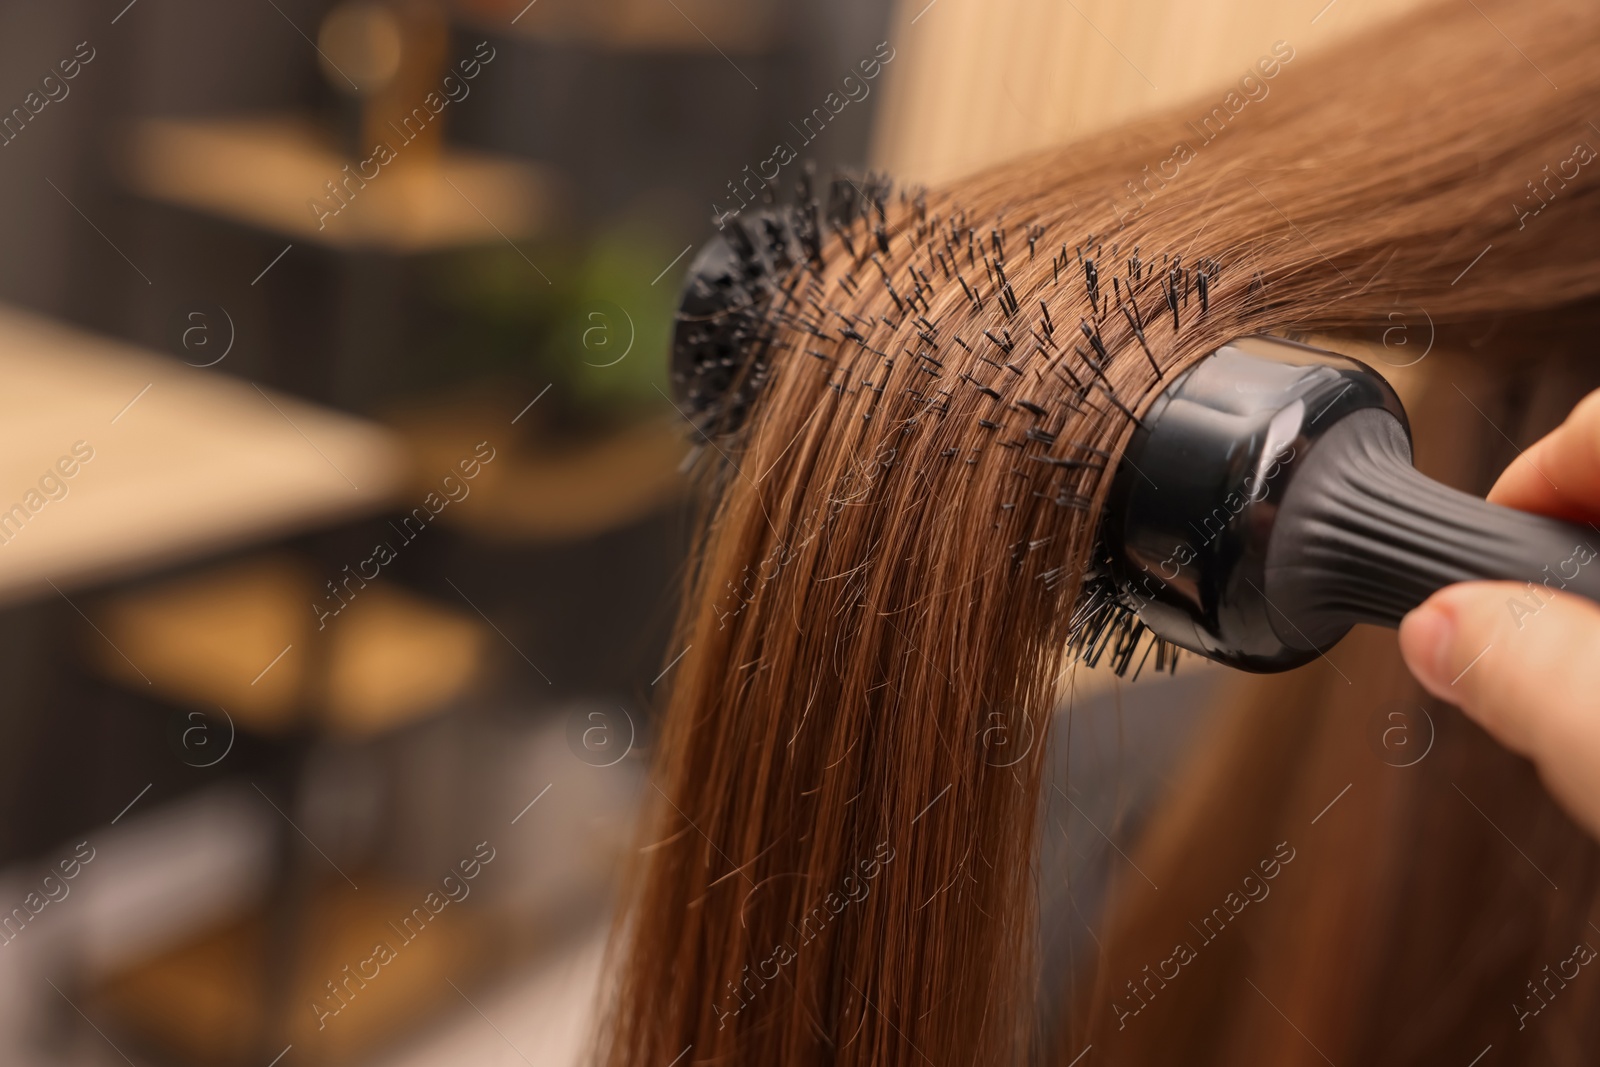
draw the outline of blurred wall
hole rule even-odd
[[[1416,5],[1420,0],[1214,0],[1203,3],[1150,0],[897,0],[890,36],[902,53],[890,81],[872,152],[878,165],[902,178],[935,183],[1027,151],[1058,144],[1211,91],[1237,79],[1278,40],[1288,41],[1299,54],[1310,53],[1367,25]]]

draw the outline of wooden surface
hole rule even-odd
[[[220,374],[0,305],[0,507],[0,523],[14,504],[24,508],[21,527],[0,526],[8,540],[0,541],[0,604],[52,592],[50,582],[65,591],[196,554],[259,540],[378,510],[404,481],[403,453],[391,434],[367,422],[312,406]],[[27,512],[29,496],[79,441],[93,449],[93,457],[62,482],[67,494]]]
[[[148,120],[136,126],[126,146],[124,178],[130,189],[146,197],[310,242],[338,248],[374,248],[397,252],[416,252],[528,238],[538,233],[550,209],[550,178],[533,164],[454,148],[436,156],[392,138],[396,158],[382,165],[368,160],[363,168],[336,152],[311,122],[289,117],[218,120]],[[331,210],[340,204],[326,190],[330,180],[348,194],[348,203],[335,215],[320,214],[308,205],[314,201]],[[347,163],[358,177],[345,187]],[[362,183],[360,174],[376,175]]]
[[[948,179],[1027,151],[1062,143],[1167,106],[1193,101],[1198,120],[1279,40],[1289,43],[1299,59],[1359,29],[1415,6],[1420,0],[1229,0],[1204,3],[1154,0],[898,0],[888,37],[897,54],[885,71],[884,100],[875,135],[874,162],[900,179],[933,182]],[[1272,107],[1269,95],[1248,107]]]

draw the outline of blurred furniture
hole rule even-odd
[[[437,0],[345,0],[324,14],[318,32],[317,50],[325,80],[344,100],[344,148],[362,157],[379,141],[387,141],[425,94],[438,88],[448,62],[449,30],[443,7]],[[443,144],[442,124],[436,122],[419,131],[408,143],[410,157],[434,158]]]
[[[427,889],[410,892],[368,884],[357,894],[341,884],[313,897],[296,935],[293,970],[283,991],[268,988],[262,962],[270,955],[272,928],[258,915],[244,917],[150,960],[99,988],[94,999],[96,1013],[108,1013],[141,1043],[209,1067],[263,1067],[292,1043],[291,1062],[312,1067],[354,1064],[370,1057],[372,1050],[400,1041],[423,1020],[455,1005],[446,978],[468,985],[481,965],[488,937],[478,914],[465,904],[449,904],[408,942],[393,927],[422,904]],[[256,1038],[268,1025],[268,1007],[279,1001],[287,1008],[276,1047],[264,1053]],[[380,966],[374,959],[374,946],[387,944],[393,956]]]
[[[120,577],[182,559],[312,528],[382,509],[403,481],[403,455],[394,436],[370,423],[313,406],[0,304],[0,464],[0,523],[16,504],[26,520],[0,526],[7,535],[0,547],[0,603]],[[81,441],[94,451],[71,477],[62,477],[57,464]],[[38,483],[49,474],[65,486],[65,495],[52,501]]]
[[[529,162],[451,147],[418,160],[407,159],[414,147],[401,145],[393,162],[379,167],[375,177],[351,186],[346,205],[334,217],[321,216],[308,205],[314,200],[329,210],[337,206],[325,183],[341,184],[357,162],[336,151],[311,120],[293,116],[212,120],[149,119],[136,127],[127,147],[125,182],[134,193],[189,210],[337,249],[363,249],[406,254],[506,240],[526,240],[542,230],[551,211],[553,179],[547,171]]]
[[[476,678],[484,659],[489,634],[479,619],[436,605],[402,589],[380,572],[369,584],[351,578],[350,603],[341,610],[304,564],[286,555],[265,555],[207,570],[110,599],[94,610],[95,623],[107,640],[89,645],[100,671],[133,687],[146,678],[167,700],[204,709],[222,706],[242,729],[270,737],[301,729],[339,737],[368,737],[400,727],[447,704]],[[317,625],[313,605],[329,605],[338,612]]]
[[[306,1037],[303,1001],[318,999],[316,973],[338,980],[342,964],[371,955],[372,944],[354,931],[406,913],[393,890],[362,875],[366,890],[355,896],[355,885],[318,846],[304,847],[293,814],[302,802],[307,761],[318,747],[336,740],[361,742],[446,710],[479,676],[488,640],[487,627],[478,620],[405,591],[380,570],[368,580],[334,572],[342,598],[323,593],[312,567],[286,554],[263,554],[117,594],[91,609],[101,641],[89,643],[90,657],[101,672],[134,688],[143,682],[172,703],[208,712],[220,706],[239,730],[290,739],[288,755],[262,793],[281,815],[274,882],[261,909],[127,970],[104,990],[122,1024],[155,1045],[203,1063],[243,1063]],[[374,984],[383,993],[362,999],[366,1024],[342,1026],[338,1039],[315,1044],[324,1062],[343,1062],[351,1048],[366,1048],[424,1002],[438,999],[417,989],[473,956],[466,946],[446,947],[430,930],[429,950],[406,953],[408,980]],[[198,1012],[189,996],[183,1011],[148,1011],[188,986],[206,1007]],[[345,879],[329,881],[329,865]]]
[[[618,278],[666,302],[706,231],[705,195],[770,151],[773,137],[840,69],[834,24],[860,31],[858,12],[796,16],[770,0],[554,0],[478,5],[458,35],[402,28],[398,68],[386,82],[381,33],[365,27],[366,66],[331,41],[312,15],[386,6],[426,23],[425,3],[325,3],[314,9],[196,9],[115,69],[80,131],[56,126],[79,169],[101,167],[100,132],[127,138],[111,178],[126,194],[92,204],[50,173],[155,284],[126,267],[48,186],[42,192],[94,248],[67,257],[61,286],[83,315],[166,348],[174,315],[205,299],[239,319],[240,350],[220,368],[332,406],[371,413],[403,394],[428,404],[468,379],[524,375],[480,425],[466,417],[440,435],[402,424],[419,469],[387,479],[386,503],[403,480],[404,507],[486,436],[502,453],[431,531],[319,633],[310,604],[354,557],[334,543],[366,535],[359,526],[303,538],[271,555],[188,572],[81,603],[145,676],[82,626],[92,660],[138,698],[72,680],[145,736],[190,709],[228,708],[244,737],[232,760],[171,782],[249,775],[243,793],[282,835],[278,885],[253,880],[257,909],[127,967],[105,990],[106,1013],[63,989],[138,1062],[269,1063],[293,1040],[281,1063],[361,1059],[377,1041],[410,1042],[433,1006],[465,1007],[444,976],[471,995],[476,946],[545,945],[547,913],[519,900],[520,920],[428,953],[420,941],[322,1032],[307,1005],[313,992],[370,952],[369,919],[395,920],[418,900],[393,882],[415,876],[462,827],[491,831],[479,780],[518,782],[491,810],[511,843],[494,870],[507,895],[605,902],[603,873],[625,836],[597,827],[616,782],[642,761],[595,769],[573,752],[564,699],[627,705],[644,738],[662,651],[682,556],[679,462],[691,446],[656,395],[629,407],[595,395],[557,415],[567,384],[527,357],[607,362],[565,329],[605,297],[664,323],[666,310],[618,294]],[[318,495],[263,481],[242,461],[195,492],[249,532],[186,543],[136,565],[176,564],[382,507],[300,514]],[[334,218],[308,208],[371,154],[373,133],[416,105],[484,37],[501,53],[459,100],[362,185]],[[487,260],[510,282],[495,296],[516,310],[497,319],[444,297],[477,284]],[[101,775],[68,745],[17,747],[68,785]],[[500,693],[476,688],[483,623],[470,606],[494,621],[491,649],[518,674]],[[370,482],[294,405],[271,393],[297,427],[365,492]],[[84,744],[139,777],[172,754],[123,751],[103,734]],[[98,457],[35,521],[65,519],[109,453],[91,433]],[[822,149],[857,157],[868,112],[853,105]],[[542,731],[541,757],[492,737],[453,747],[487,723],[498,731]],[[612,229],[647,269],[614,269],[595,249]],[[116,430],[130,428],[163,386],[135,398],[148,379],[135,382]],[[220,429],[184,442],[200,455],[238,430],[230,407]],[[361,885],[352,890],[287,821],[292,818]],[[141,828],[167,782],[161,781],[116,829]],[[191,65],[187,53],[223,37],[234,56]],[[661,343],[645,340],[624,371],[660,360]],[[278,116],[233,111],[266,102],[300,111]],[[132,566],[86,574],[81,584],[135,574]],[[621,426],[642,409],[664,417],[648,426]],[[398,795],[383,796],[369,779],[388,773]],[[94,721],[65,713],[51,718],[83,731]],[[326,781],[356,767],[331,800]],[[332,491],[356,493],[329,465]],[[551,394],[529,411],[525,406],[553,378]]]
[[[375,426],[15,310],[0,308],[0,371],[8,384],[0,403],[0,451],[7,465],[0,514],[0,602],[71,590],[380,510],[403,483],[404,454],[393,435]],[[364,737],[397,727],[444,706],[477,676],[487,641],[482,623],[381,582],[360,590],[318,643],[312,603],[322,599],[313,573],[286,557],[268,556],[118,594],[94,608],[99,628],[85,639],[90,658],[112,677],[183,705],[228,708],[241,728],[264,734]],[[275,906],[125,973],[107,996],[134,1010],[123,1025],[159,1028],[165,1016],[142,998],[184,992],[165,1044],[214,1061],[236,1045],[260,1046],[264,1035],[292,1031],[299,1015],[286,1010],[300,983],[343,951],[362,959],[348,938],[382,923],[375,911],[400,905],[377,886],[359,899],[365,922],[350,918],[348,900],[327,905],[301,862],[293,830],[285,825]],[[413,1011],[419,998],[413,977],[374,985],[369,1018]],[[409,954],[452,968],[462,959],[465,932],[441,929]],[[302,746],[270,785],[280,809],[291,807],[307,747]],[[345,1026],[349,1039],[371,1040],[371,1025]],[[239,1010],[254,1011],[254,1029],[235,1027]]]
[[[498,445],[496,460],[483,466],[468,496],[445,511],[443,519],[485,541],[503,543],[549,543],[588,538],[641,521],[681,497],[688,486],[681,467],[692,446],[682,420],[674,415],[643,420],[601,437],[565,444],[543,439],[534,411],[521,426],[528,432]],[[470,392],[386,412],[385,422],[395,427],[411,456],[417,479],[410,492],[419,496],[432,488],[430,473],[448,469],[482,437],[483,427],[507,423],[505,399]]]

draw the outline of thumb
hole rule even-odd
[[[1593,834],[1600,836],[1600,644],[1600,607],[1585,599],[1532,584],[1478,582],[1447,586],[1405,617],[1399,631],[1401,651],[1410,670],[1431,694],[1462,709],[1501,743],[1535,763],[1552,795]]]

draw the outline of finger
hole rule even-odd
[[[1410,670],[1430,693],[1461,708],[1505,746],[1535,761],[1550,792],[1591,833],[1600,835],[1600,684],[1600,606],[1580,597],[1514,583],[1467,583],[1446,587],[1404,618],[1400,628],[1400,646]]]
[[[1559,427],[1527,449],[1506,469],[1487,497],[1492,503],[1578,522],[1600,521],[1600,390],[1585,397]]]

